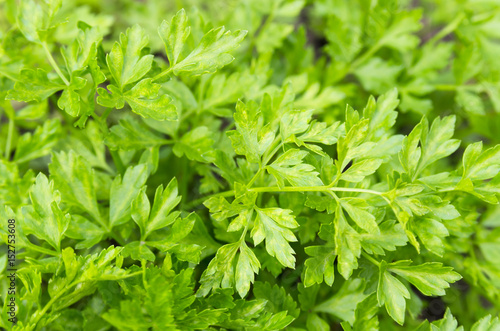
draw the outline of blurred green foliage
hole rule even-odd
[[[0,206],[2,249],[0,256],[2,312],[0,327],[11,330],[281,330],[498,330],[500,305],[500,147],[500,2],[496,0],[411,1],[405,0],[248,0],[188,1],[4,0],[0,2]],[[14,243],[17,255],[17,326],[8,320],[9,287],[7,246]],[[8,230],[7,219],[16,219],[15,239]]]

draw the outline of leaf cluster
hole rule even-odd
[[[8,320],[9,282],[2,276],[0,327],[9,330],[412,330],[498,330],[500,305],[500,208],[500,74],[497,27],[500,13],[495,1],[421,1],[239,0],[231,4],[214,1],[114,1],[8,0],[0,3],[0,238],[4,249],[0,255],[0,270],[3,276],[12,268],[6,247],[15,247],[17,325]],[[6,225],[9,219],[16,219],[15,233]]]

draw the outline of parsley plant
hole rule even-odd
[[[500,79],[499,44],[500,8],[498,1],[294,0],[180,1],[6,0],[0,2],[0,235],[3,245],[0,254],[1,327],[8,330],[300,330],[499,330],[500,294]]]

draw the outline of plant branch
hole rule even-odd
[[[230,191],[226,191],[214,194],[199,198],[186,205],[186,209],[188,210],[203,203],[205,201],[213,197],[230,197],[235,195],[235,194],[234,190],[228,190]]]
[[[383,196],[383,192],[380,192],[366,189],[348,188],[339,187],[321,186],[307,186],[305,187],[262,187],[250,188],[249,191],[258,192],[323,192],[327,191],[340,192],[348,192],[363,193],[372,194],[376,195]]]
[[[262,164],[262,167],[265,167],[273,156],[279,151],[279,149],[283,147],[284,143],[284,142],[279,143],[279,142],[281,139],[276,140],[276,142],[272,144],[277,144],[277,146],[273,149],[269,155],[264,155],[264,160]]]
[[[55,61],[48,47],[46,42],[43,42],[42,45],[44,50],[51,65],[56,72],[65,84],[67,86],[71,85],[70,84],[70,83],[67,79],[63,74],[61,70]]]
[[[439,40],[443,38],[455,30],[465,18],[466,17],[464,13],[462,12],[456,16],[454,20],[453,20],[448,24],[444,27],[435,35],[427,42],[431,44],[432,44]]]
[[[357,68],[367,60],[374,54],[383,46],[380,42],[377,42],[370,48],[354,61],[353,61],[351,65],[350,64],[349,72],[351,72]]]
[[[31,244],[27,246],[26,247],[26,248],[32,250],[48,255],[54,256],[58,256],[61,254],[57,252],[50,249],[47,249],[41,246]]]
[[[106,121],[108,117],[112,110],[112,108],[108,107],[107,107],[101,116],[101,119],[102,121]]]
[[[246,186],[250,188],[261,173],[263,169],[264,168],[259,168],[259,170],[257,172],[252,178]]]
[[[64,295],[70,289],[79,284],[83,282],[84,281],[74,281],[67,286],[61,289],[61,291],[59,292],[53,297],[51,299],[44,307],[40,312],[35,315],[31,315],[35,317],[35,318],[32,323],[36,326],[40,320],[45,315],[52,305]],[[132,277],[144,273],[141,271],[139,272],[131,273],[123,276],[123,277],[119,279],[124,279]],[[95,280],[93,281],[99,281],[99,279]]]
[[[362,256],[378,267],[380,267],[380,262],[377,261],[372,257],[368,254],[363,251],[361,254],[362,254]]]
[[[8,162],[10,158],[10,152],[13,134],[14,132],[14,120],[13,118],[9,118],[8,132],[6,142],[5,153],[5,158]]]
[[[365,189],[349,188],[338,187],[320,186],[313,186],[309,187],[259,187],[249,188],[248,191],[253,192],[267,193],[278,192],[344,192],[363,193],[376,195],[382,197],[390,206],[390,201],[385,195],[384,197],[384,192],[380,192],[372,190]],[[198,205],[210,198],[219,196],[226,197],[234,196],[235,194],[234,190],[230,190],[228,191],[222,192],[197,199],[190,203],[187,207],[188,209]]]
[[[110,150],[110,154],[112,158],[118,172],[122,174],[125,172],[125,167],[122,161],[120,156],[116,150]]]
[[[155,81],[161,78],[166,75],[170,74],[173,70],[173,67],[171,67],[161,72],[152,78],[152,81]]]

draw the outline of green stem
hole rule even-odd
[[[107,123],[107,119],[113,108],[105,108],[105,110],[101,116],[97,115],[94,111],[91,115],[93,119],[97,122],[100,130],[104,135],[108,134],[109,130]],[[117,151],[113,151],[109,150],[112,157],[116,167],[119,173],[123,173],[124,167],[120,157]],[[106,166],[105,170],[109,172],[110,174],[114,174],[114,170],[111,169],[106,162]]]
[[[368,254],[364,252],[361,253],[363,257],[364,257],[372,263],[378,267],[380,267],[380,262],[379,262],[374,259]]]
[[[261,187],[249,188],[248,191],[261,193],[265,192],[269,193],[274,192],[344,192],[363,193],[376,195],[382,197],[390,205],[390,200],[384,196],[384,193],[372,190],[365,189],[349,188],[338,187],[320,186],[312,186],[310,187]],[[234,196],[235,194],[234,190],[232,190],[223,192],[211,195],[195,200],[187,206],[190,207],[196,206],[200,204],[204,201],[210,198],[219,196],[226,197]]]
[[[456,29],[456,28],[461,22],[465,18],[465,14],[460,13],[456,18],[436,34],[429,42],[433,43],[440,39],[444,37]],[[372,46],[368,51],[364,52],[362,56],[358,57],[351,65],[349,71],[351,72],[362,64],[371,57],[383,46],[383,42],[380,40]]]
[[[321,186],[312,186],[308,187],[262,187],[250,188],[249,191],[258,192],[324,192],[328,191],[339,192],[346,192],[365,193],[378,195],[383,197],[383,192],[380,192],[366,189],[348,188],[339,187]]]
[[[132,277],[143,274],[143,271],[139,271],[137,272],[128,274],[124,276],[121,279],[131,278]]]
[[[48,255],[54,256],[58,256],[61,254],[57,252],[49,249],[44,248],[40,246],[34,245],[28,245],[26,248]]]
[[[26,316],[31,316],[32,308],[33,310],[33,305],[28,305],[26,313]],[[38,301],[36,303],[37,308],[40,308],[40,305]]]
[[[99,115],[94,112],[92,113],[90,113],[90,117],[91,117],[95,120],[100,123],[101,119]]]
[[[443,28],[435,35],[431,38],[428,42],[432,44],[439,40],[443,38],[455,30],[458,26],[465,18],[466,17],[464,13],[462,12],[456,16],[454,20],[453,20]]]
[[[125,167],[117,150],[110,150],[110,154],[113,160],[118,172],[122,174],[125,172]]]
[[[376,43],[361,56],[359,57],[350,65],[349,72],[351,72],[361,65],[362,64],[371,57],[375,53],[380,49],[382,45],[380,41]]]
[[[141,261],[141,266],[142,272],[141,270],[143,284],[144,288],[146,288],[148,287],[148,283],[146,277],[146,264],[144,260]]]
[[[180,122],[182,122],[187,118],[191,116],[196,110],[196,108],[190,108],[192,109],[188,109],[185,113],[181,115],[180,120]]]
[[[281,138],[277,137],[273,142],[271,146],[276,145],[268,155],[264,155],[264,161],[259,165],[259,169],[257,172],[251,179],[247,185],[248,188],[250,188],[258,177],[262,172],[268,163],[270,159],[274,156],[283,145],[283,143],[280,143]]]
[[[241,234],[239,241],[241,246],[242,243],[245,243],[245,239],[248,228],[248,224],[246,227],[245,225],[244,231],[242,232],[242,236]]]
[[[226,191],[214,194],[207,196],[194,200],[190,203],[186,205],[185,209],[188,210],[192,208],[201,204],[208,199],[214,197],[230,197],[235,195],[234,189],[229,191]]]
[[[12,140],[12,138],[14,130],[14,120],[13,118],[9,118],[8,134],[7,137],[5,151],[5,158],[8,162],[10,158],[10,152]]]
[[[471,257],[473,260],[477,260],[476,254],[475,251],[475,246],[473,245],[472,244],[469,250],[469,253]]]
[[[457,85],[445,84],[434,85],[434,89],[441,91],[454,91],[456,90],[458,86]]]
[[[459,191],[452,187],[453,188],[449,188],[438,190],[437,193],[444,193],[448,192]],[[434,193],[436,192],[431,192],[431,194]]]
[[[169,68],[168,69],[163,71],[154,77],[153,77],[152,81],[155,81],[161,78],[166,75],[168,75],[171,71],[172,73],[173,67],[171,67]]]
[[[263,169],[264,168],[259,168],[259,170],[257,172],[252,178],[247,185],[247,186],[249,189],[261,173]]]
[[[260,192],[325,192],[329,191],[338,192],[345,192],[364,193],[377,195],[384,199],[387,203],[392,208],[391,201],[385,196],[383,192],[381,192],[365,189],[350,188],[336,187],[332,187],[330,185],[326,186],[301,187],[285,187],[281,188],[277,187],[266,187],[250,188],[249,191]]]
[[[58,293],[53,297],[51,299],[44,307],[39,313],[37,311],[36,317],[32,323],[35,326],[35,328],[41,318],[46,315],[47,312],[52,305],[65,293],[72,287],[69,286],[67,287],[66,287]],[[31,315],[34,316],[36,315]]]
[[[43,42],[42,45],[49,61],[51,65],[56,72],[65,84],[67,86],[71,85],[70,84],[70,83],[67,79],[63,74],[61,70],[55,61],[49,49],[46,42]]]
[[[433,86],[435,90],[442,91],[448,91],[465,90],[472,91],[480,93],[480,92],[484,91],[484,87],[476,84],[477,85],[461,85],[443,84],[439,84]]]
[[[197,102],[197,107],[192,109],[196,111],[196,115],[198,115],[202,113],[204,109],[204,98],[206,91],[208,81],[206,79],[202,79],[201,81],[200,79],[200,84],[198,85]]]
[[[338,197],[335,193],[331,191],[328,191],[326,192],[336,200],[336,202],[339,202],[339,198]]]
[[[109,132],[109,129],[107,123],[107,118],[112,110],[112,108],[105,108],[105,110],[103,114],[99,117],[97,114],[93,113],[91,116],[98,122],[101,132],[105,135]]]
[[[110,107],[106,108],[105,109],[105,110],[101,116],[101,120],[104,121],[106,121],[108,117],[112,110],[112,108],[108,108]]]
[[[75,281],[65,287],[50,300],[39,313],[37,313],[35,318],[32,323],[33,323],[35,327],[43,316],[45,316],[47,312],[54,303],[73,287],[81,283],[81,281]],[[123,276],[119,279],[124,279],[136,276],[143,273],[143,271],[132,273]]]
[[[284,143],[282,141],[280,144],[281,137],[274,142],[273,141],[273,145],[276,144],[277,144],[275,148],[273,149],[269,155],[264,155],[264,160],[262,164],[262,167],[265,167],[273,156],[278,152],[281,147],[282,149],[282,147]]]
[[[15,82],[19,81],[19,80],[8,73],[4,71],[1,71],[0,69],[0,76],[3,76]]]

